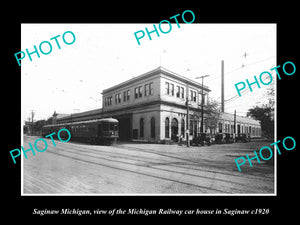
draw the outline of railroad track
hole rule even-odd
[[[243,193],[249,186],[249,184],[246,185],[242,182],[231,181],[230,176],[235,176],[234,174],[224,174],[214,171],[200,170],[201,167],[198,162],[192,160],[180,158],[176,156],[159,152],[149,149],[144,149],[135,147],[121,146],[100,146],[71,143],[55,143],[58,145],[54,148],[48,148],[46,152],[49,153],[86,163],[128,172],[172,182],[195,187],[201,192],[218,193]],[[229,176],[225,179],[219,178],[215,174]],[[143,155],[133,154],[136,152],[143,153]],[[116,148],[122,150],[116,152]],[[205,179],[204,183],[208,185],[202,185],[202,183]],[[46,153],[38,153],[42,155]],[[218,185],[214,185],[217,181]],[[121,152],[125,150],[127,152]]]

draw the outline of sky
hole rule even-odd
[[[52,116],[53,112],[70,114],[95,109],[102,107],[102,90],[154,69],[160,66],[198,82],[197,77],[204,75],[209,75],[204,81],[204,85],[208,86],[211,90],[208,97],[220,101],[221,91],[221,61],[224,60],[225,82],[225,112],[232,113],[236,110],[238,115],[245,116],[248,109],[256,105],[266,103],[265,93],[268,87],[261,84],[261,88],[254,88],[252,93],[248,90],[238,98],[234,84],[239,82],[254,81],[254,75],[258,78],[263,71],[267,71],[276,66],[276,24],[202,24],[196,23],[186,24],[182,22],[179,29],[175,22],[170,32],[166,34],[159,32],[159,38],[155,33],[151,33],[152,41],[146,36],[140,40],[139,46],[133,33],[146,28],[151,31],[154,24],[112,24],[21,24],[21,51],[34,52],[34,45],[38,48],[41,42],[48,41],[52,44],[52,52],[47,55],[40,54],[40,58],[35,54],[31,54],[32,62],[27,55],[21,62],[21,114],[23,122],[32,116],[30,111],[34,110],[34,120],[46,119]],[[72,31],[76,38],[74,44],[68,45],[63,42],[62,35],[67,31]],[[49,39],[58,35],[57,39],[61,48],[59,50],[54,40]],[[73,37],[69,34],[65,34],[66,41],[71,42]],[[49,51],[47,44],[42,44],[45,52]],[[163,30],[168,30],[168,27],[161,26]],[[274,83],[276,74],[272,73]]]

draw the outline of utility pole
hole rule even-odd
[[[31,110],[31,134],[32,136],[34,132],[33,129],[33,122],[34,114],[34,110]]]
[[[224,112],[224,60],[222,60],[221,63],[221,112]]]
[[[31,121],[33,125],[34,112],[34,110],[31,110],[31,119],[33,121]]]
[[[234,112],[234,134],[236,134],[236,109]]]
[[[190,133],[189,128],[189,87],[187,83],[186,88],[186,105],[187,109],[186,124],[186,133],[187,147],[190,147],[189,136],[189,131]]]
[[[204,87],[203,82],[204,78],[210,76],[208,75],[204,75],[200,77],[196,77],[196,79],[198,79],[202,78],[202,87],[201,91],[202,89],[201,94],[201,123],[200,132],[203,133],[204,119],[204,93],[203,91]]]

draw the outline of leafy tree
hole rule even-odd
[[[41,133],[42,129],[43,126],[46,125],[46,121],[44,120],[39,120],[35,122],[34,122],[32,126],[33,130],[34,133],[37,134]]]
[[[261,127],[263,135],[273,139],[274,135],[274,115],[275,97],[275,93],[274,84],[272,84],[268,87],[266,97],[268,98],[268,102],[267,104],[263,104],[260,106],[256,106],[249,109],[246,116],[250,116],[260,121],[261,123]]]
[[[209,98],[204,106],[204,126],[206,130],[203,130],[203,132],[207,132],[209,130],[210,133],[214,132],[217,128],[217,126],[220,116],[220,103],[213,99]],[[197,112],[195,112],[191,119],[192,120],[200,120],[201,122],[201,111]],[[201,110],[201,105],[200,108]]]
[[[209,129],[210,131],[211,132],[216,130],[217,128],[218,123],[220,116],[220,103],[215,100],[211,99],[210,98],[206,105],[204,109],[205,115],[205,119],[204,121],[205,127]]]

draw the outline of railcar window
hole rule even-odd
[[[114,130],[114,124],[110,124],[110,130]]]
[[[103,131],[108,131],[109,129],[109,124],[104,123],[103,126]]]

